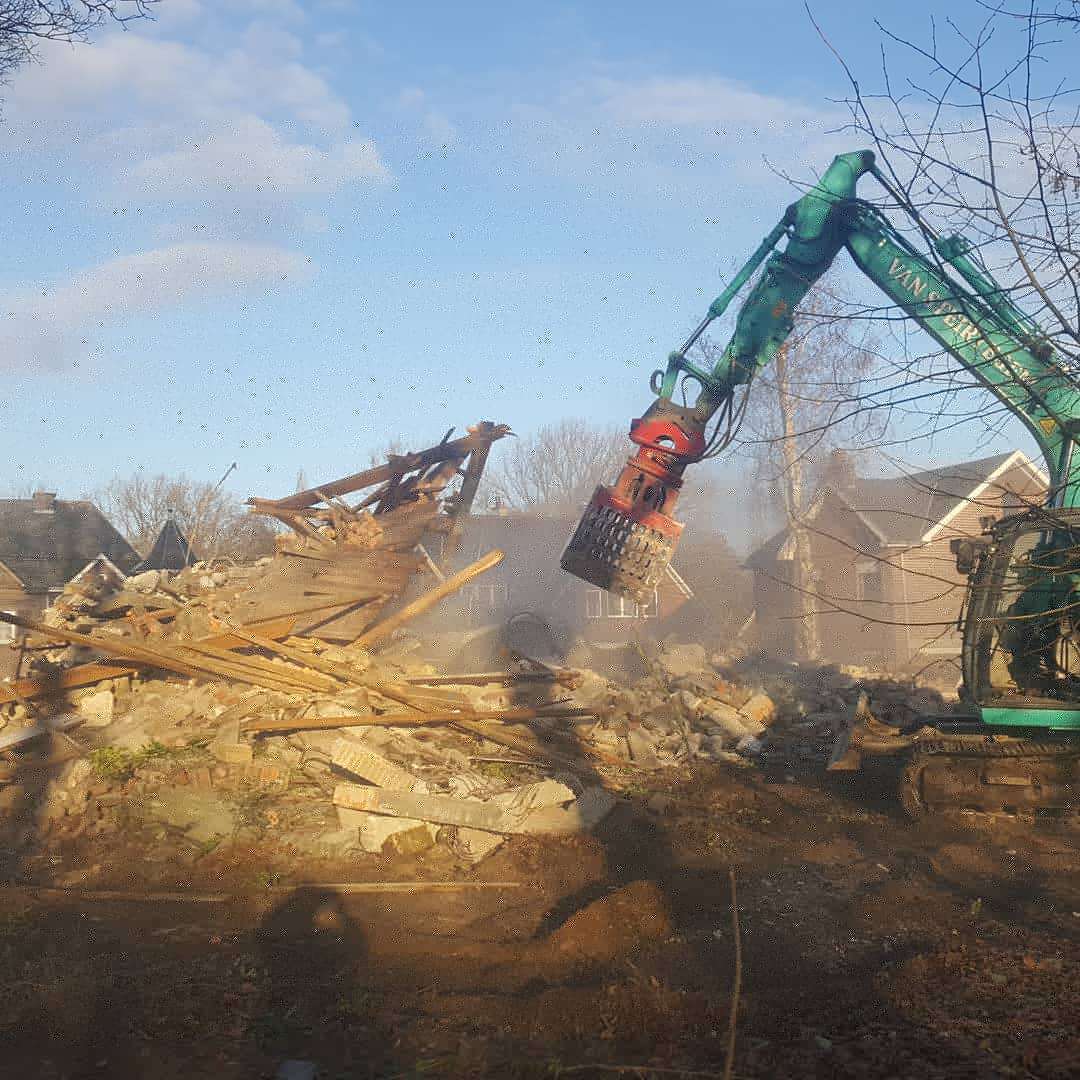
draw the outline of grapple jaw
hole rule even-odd
[[[671,517],[682,483],[682,473],[687,464],[700,458],[705,446],[703,433],[691,411],[674,406],[669,400],[659,399],[643,418],[632,421],[630,437],[639,447],[637,454],[628,461],[614,485],[596,489],[561,560],[562,569],[597,587],[641,602],[646,600],[660,582],[670,562],[684,526]]]
[[[656,588],[669,564],[684,525],[658,512],[645,510],[620,497],[617,488],[601,487],[596,489],[561,560],[562,569],[589,583],[607,591],[642,601]]]

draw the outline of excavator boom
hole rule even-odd
[[[998,524],[986,540],[961,553],[971,576],[964,626],[964,716],[945,729],[940,723],[885,739],[867,736],[865,725],[855,727],[849,743],[837,748],[832,767],[847,768],[869,755],[907,760],[905,806],[929,806],[924,791],[949,789],[949,777],[963,776],[943,801],[994,808],[1043,802],[1071,804],[1080,733],[1080,453],[1080,387],[1034,323],[980,265],[963,237],[939,237],[912,209],[907,211],[930,247],[929,254],[913,246],[873,204],[856,196],[857,183],[868,172],[879,180],[903,209],[905,200],[878,170],[871,151],[839,155],[814,187],[786,210],[782,218],[651,384],[657,398],[641,418],[632,421],[630,439],[638,448],[612,487],[598,487],[563,556],[562,568],[602,588],[639,600],[657,586],[683,530],[673,515],[686,466],[721,451],[735,437],[745,394],[756,374],[774,358],[793,330],[795,312],[810,289],[845,248],[859,269],[1027,427],[1046,461],[1051,486],[1046,508]],[[689,350],[764,263],[763,269],[739,310],[733,333],[718,362],[710,370],[688,358]]]

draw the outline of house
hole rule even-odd
[[[694,593],[674,567],[669,567],[661,583],[644,605],[596,588],[561,570],[560,557],[576,526],[576,519],[530,513],[507,512],[466,517],[450,567],[454,572],[495,548],[506,553],[503,562],[460,591],[457,601],[440,605],[440,620],[459,628],[526,622],[548,628],[558,649],[564,651],[577,643],[604,644],[626,641],[638,636],[644,624],[656,634]]]
[[[909,671],[924,669],[958,657],[961,643],[957,625],[967,579],[958,573],[949,545],[952,538],[979,536],[982,518],[995,518],[1044,501],[1049,478],[1022,450],[964,463],[888,479],[857,477],[844,455],[833,455],[828,474],[805,515],[811,566],[809,592],[816,618],[821,660]],[[764,652],[783,659],[795,659],[795,624],[803,609],[793,588],[795,549],[791,529],[784,528],[753,552],[745,564],[754,576],[754,607],[759,645]]]
[[[0,499],[0,610],[36,619],[70,581],[101,577],[117,583],[134,569],[140,556],[91,502],[58,500],[55,493],[38,491],[29,499]],[[14,672],[17,652],[4,648],[0,650],[0,678]],[[17,629],[9,624],[0,624],[0,645],[16,641]]]
[[[192,548],[188,539],[180,527],[173,510],[169,508],[166,518],[148,556],[135,567],[134,574],[152,570],[178,571],[199,561],[198,557]]]

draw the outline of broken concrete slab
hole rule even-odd
[[[755,694],[747,701],[739,707],[739,711],[752,723],[764,728],[774,720],[776,715],[776,705],[768,695],[759,692]],[[751,730],[750,734],[761,734]]]
[[[65,731],[83,722],[81,715],[65,714],[46,718],[28,727],[4,731],[0,736],[0,750],[6,750],[51,733]]]
[[[531,835],[544,834],[552,835],[571,834],[590,831],[597,825],[614,809],[617,800],[613,794],[600,787],[591,787],[582,792],[574,801],[564,806],[553,806],[535,810],[528,814],[522,822],[518,832]]]
[[[436,843],[438,832],[428,823],[421,823],[411,828],[400,830],[389,835],[383,844],[382,853],[386,855],[414,856],[430,849]]]
[[[670,678],[677,678],[706,670],[710,667],[706,651],[703,646],[696,644],[669,645],[657,658],[659,665]]]
[[[339,805],[334,807],[338,817],[339,827],[343,830],[347,829],[357,833],[366,820],[372,816],[368,812],[355,810]]]
[[[374,813],[364,812],[357,829],[357,842],[365,852],[376,854],[383,853],[385,846],[390,839],[402,833],[408,833],[418,829],[425,829],[433,844],[438,836],[438,828],[433,824],[417,819],[389,817]]]
[[[150,570],[128,577],[124,583],[124,589],[143,594],[148,594],[157,591],[162,581],[163,576],[160,570]]]
[[[185,787],[161,788],[145,802],[147,818],[181,830],[187,838],[197,843],[205,843],[213,839],[230,837],[235,831],[237,820],[235,808],[225,801],[213,791],[207,791]]]
[[[411,774],[381,755],[359,744],[354,739],[338,738],[331,747],[331,761],[335,767],[352,774],[378,787],[407,792],[415,791],[419,780]]]
[[[748,735],[758,734],[763,728],[759,725],[754,725],[739,709],[719,701],[700,702],[700,716],[706,726],[716,729],[733,739],[738,740]]]
[[[219,726],[218,731],[208,748],[214,758],[224,764],[242,766],[251,764],[253,760],[253,747],[241,739],[241,718],[235,711],[230,711],[227,717]]]
[[[134,750],[139,750],[148,745],[153,741],[146,727],[132,715],[114,724],[108,733],[108,741],[110,745],[119,749]]]
[[[538,808],[561,805],[571,801],[576,797],[574,792],[567,784],[551,779],[547,779],[534,783],[521,786],[493,796],[489,801],[503,807],[507,814],[522,816]]]
[[[637,767],[644,769],[655,769],[660,767],[660,762],[656,755],[653,741],[641,729],[639,725],[632,725],[625,737],[631,759]]]
[[[401,819],[405,818],[505,834],[546,833],[571,833],[590,828],[607,814],[614,805],[614,798],[602,789],[589,789],[576,799],[571,789],[553,780],[508,791],[485,802],[445,796],[395,792],[340,783],[334,790],[333,800],[336,805]],[[570,801],[566,807],[554,801],[567,794]]]
[[[337,805],[398,818],[429,821],[436,824],[459,825],[496,832],[506,832],[509,821],[501,807],[495,804],[444,796],[396,792],[351,784],[339,784],[334,788],[333,803]]]
[[[227,765],[238,766],[250,765],[253,761],[253,749],[251,745],[243,742],[231,743],[215,742],[210,744],[209,748],[213,756],[220,762]]]

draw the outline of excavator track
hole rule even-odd
[[[990,739],[979,734],[922,738],[912,750],[899,779],[899,799],[909,817],[961,811],[1010,815],[1022,819],[1050,817],[1071,823],[1080,823],[1080,744],[1075,740]]]

